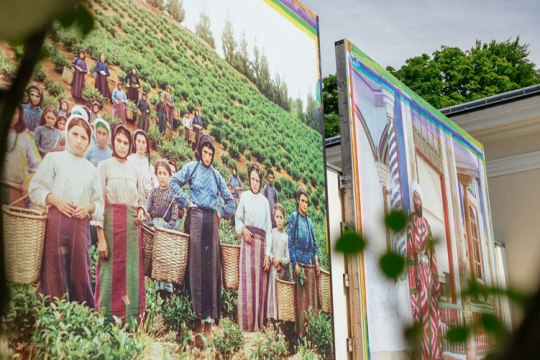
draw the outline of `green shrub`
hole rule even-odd
[[[3,50],[0,50],[0,75],[2,75],[8,79],[6,80],[11,80],[15,77],[16,71],[17,69],[14,61],[8,56],[7,56]]]
[[[54,108],[58,108],[59,106],[59,101],[55,98],[51,96],[47,95],[44,95],[44,96],[42,104],[42,108],[44,108],[48,105],[50,105],[54,107]]]
[[[237,291],[231,289],[227,289],[222,286],[221,295],[221,313],[222,317],[228,317],[233,319],[237,319],[237,313],[238,295]]]
[[[298,358],[302,360],[317,360],[322,359],[309,347],[304,346],[300,345],[297,349]]]
[[[237,234],[235,229],[231,226],[229,221],[222,220],[220,224],[220,228],[219,232],[220,238],[220,242],[224,244],[233,245],[240,245],[241,241],[241,236]]]
[[[82,93],[82,97],[85,102],[89,104],[90,104],[95,101],[99,102],[102,108],[103,108],[106,102],[106,98],[99,92],[99,90],[93,87],[85,86],[85,87]]]
[[[64,299],[52,301],[50,305],[45,305],[46,298],[38,305],[38,317],[35,323],[35,332],[33,338],[33,343],[35,350],[36,358],[92,359],[96,358],[107,359],[119,359],[132,358],[142,352],[144,345],[133,335],[126,332],[121,326],[121,322],[117,317],[113,323],[86,306],[75,302],[70,302]]]
[[[330,316],[320,311],[312,311],[311,309],[307,311],[307,326],[306,331],[308,343],[322,358],[329,359],[333,357],[332,323]]]
[[[216,359],[229,359],[233,357],[233,355],[241,349],[245,343],[242,330],[239,325],[227,318],[223,318],[220,323],[222,328],[218,331],[213,333],[209,341],[210,347],[214,350]]]
[[[46,80],[45,81],[45,85],[50,95],[54,97],[57,97],[64,94],[64,90],[61,84],[57,83],[48,79]]]
[[[197,316],[193,309],[191,299],[187,291],[182,291],[178,293],[174,293],[165,301],[161,307],[162,314],[164,323],[168,329],[177,333],[177,339],[181,341],[185,339],[188,333],[188,328],[191,328],[197,319]]]
[[[34,69],[33,75],[33,79],[36,81],[41,82],[45,81],[46,78],[47,80],[47,76],[44,71],[43,68],[42,64],[38,64]]]
[[[9,343],[13,345],[21,344],[24,348],[28,346],[32,338],[34,331],[34,325],[38,316],[38,312],[35,289],[31,285],[21,284],[8,284],[9,301],[6,314],[0,321],[2,329],[7,333]]]
[[[264,333],[259,334],[253,350],[248,354],[247,358],[252,360],[271,359],[279,359],[285,357],[287,354],[287,344],[284,335],[275,331],[270,329],[266,329]]]
[[[58,73],[62,73],[64,67],[66,67],[70,66],[70,61],[69,61],[64,53],[58,50],[54,51],[50,54],[50,59],[53,64],[54,64],[55,68],[55,69]]]

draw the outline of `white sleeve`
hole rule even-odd
[[[43,161],[40,164],[35,174],[30,182],[28,191],[31,199],[33,203],[39,206],[46,206],[46,199],[48,194],[52,192],[55,177],[56,173],[54,163],[54,154],[49,154],[49,156],[44,157]]]

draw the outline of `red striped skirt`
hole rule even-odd
[[[296,331],[299,336],[303,337],[305,333],[305,329],[307,324],[307,318],[306,313],[311,307],[312,311],[317,311],[319,306],[318,301],[316,270],[314,265],[307,265],[298,263],[304,270],[305,281],[304,285],[301,285],[297,276],[294,276],[295,284],[295,295],[296,327]]]

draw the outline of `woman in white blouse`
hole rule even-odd
[[[238,296],[238,322],[244,331],[259,331],[266,325],[267,313],[267,293],[268,271],[270,267],[271,242],[272,221],[268,201],[264,195],[260,193],[262,186],[262,174],[260,168],[254,163],[248,170],[250,190],[242,193],[235,216],[235,229],[242,237],[240,257],[240,272]]]
[[[145,310],[145,294],[141,239],[139,226],[145,219],[145,201],[142,183],[140,176],[133,164],[127,160],[132,144],[131,132],[123,125],[117,122],[111,129],[113,152],[113,157],[99,163],[97,169],[106,206],[104,215],[100,220],[100,225],[97,230],[99,259],[96,277],[96,310],[104,309],[106,317],[118,316],[123,322],[136,323],[141,319]]]
[[[78,115],[73,115],[68,120],[66,127],[66,145],[64,151],[50,153],[44,158],[30,184],[29,191],[33,203],[40,206],[49,206],[41,274],[38,290],[43,294],[60,298],[65,295],[72,301],[85,302],[88,307],[94,307],[94,299],[91,284],[90,229],[90,215],[94,218],[102,216],[103,208],[103,197],[96,169],[84,156],[91,140],[91,128],[86,120]]]

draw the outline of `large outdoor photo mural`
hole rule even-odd
[[[17,259],[12,248],[6,250],[8,281],[33,284],[9,289],[37,299],[44,314],[53,297],[64,298],[61,308],[70,302],[83,303],[110,321],[116,317],[120,326],[143,329],[159,344],[159,334],[174,333],[171,353],[194,352],[209,356],[246,347],[241,356],[290,356],[298,352],[316,352],[325,359],[333,357],[333,346],[329,273],[330,267],[326,234],[326,208],[320,82],[318,17],[295,0],[226,1],[210,0],[127,1],[105,0],[84,3],[94,16],[95,29],[84,39],[75,30],[54,23],[44,45],[45,58],[37,68],[12,121],[2,186],[5,221],[16,225],[8,238],[25,240],[36,254],[31,266],[28,253]],[[16,67],[15,48],[0,43],[0,85],[9,87]],[[49,339],[43,326],[36,328],[31,342],[39,356],[70,355],[48,345],[54,341],[69,342],[67,338]],[[31,210],[29,220],[18,215],[21,208]],[[131,355],[145,350],[134,341]],[[13,263],[22,261],[29,270],[22,270]],[[29,234],[18,231],[23,228],[40,230]]]
[[[398,358],[409,353],[415,358],[427,359],[458,358],[484,353],[495,346],[494,340],[480,328],[476,329],[473,340],[466,345],[446,342],[445,334],[450,327],[476,320],[484,313],[495,313],[497,309],[494,298],[463,298],[459,295],[469,279],[488,286],[494,284],[496,272],[483,149],[481,145],[349,42],[345,41],[346,74],[341,75],[347,79],[349,108],[356,223],[370,243],[362,259],[362,271],[365,287],[365,309],[368,340],[367,351],[373,356],[389,356]],[[388,280],[383,276],[377,259],[391,250],[406,258],[406,272],[396,281]],[[400,233],[386,231],[382,220],[385,214],[394,209],[403,209],[409,216],[409,227]],[[403,334],[403,328],[418,323],[421,337],[411,350]]]

